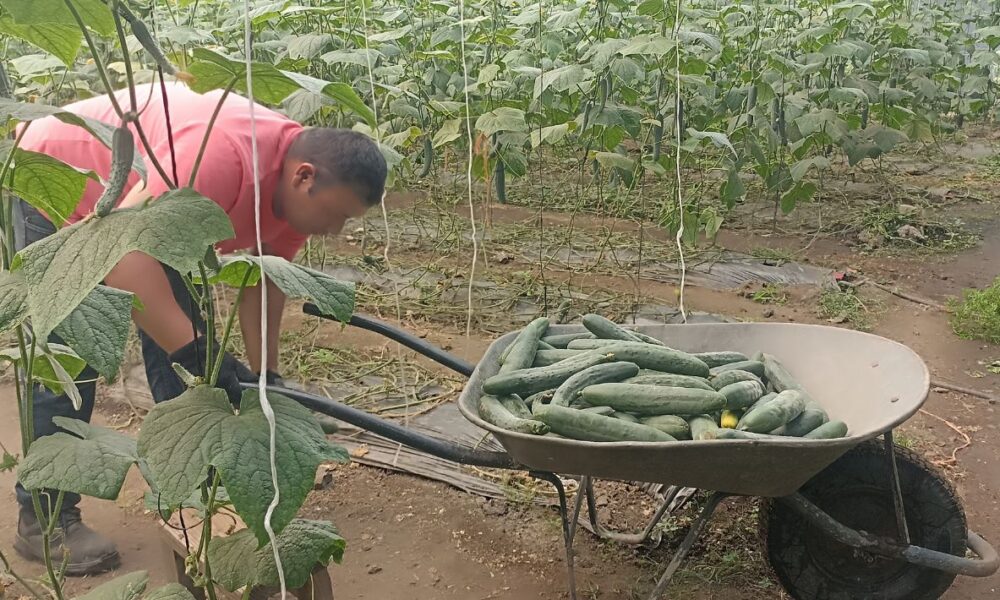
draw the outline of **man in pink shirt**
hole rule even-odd
[[[292,259],[310,234],[338,234],[347,218],[358,217],[381,201],[388,168],[376,144],[365,135],[344,129],[307,128],[258,104],[255,108],[260,189],[260,231],[265,253]],[[139,122],[164,173],[183,188],[193,179],[193,188],[218,204],[229,215],[236,235],[216,247],[221,253],[256,249],[254,179],[248,99],[231,93],[220,108],[198,171],[193,173],[209,120],[222,95],[221,91],[200,95],[180,83],[168,85],[165,99],[158,86],[138,86]],[[185,388],[170,365],[176,361],[197,376],[202,374],[207,342],[196,306],[178,273],[145,254],[134,252],[124,257],[105,279],[105,284],[134,293],[145,308],[132,314],[140,335],[146,372],[154,400],[160,402],[178,396]],[[270,381],[281,379],[277,372],[278,344],[284,296],[270,281],[265,292],[255,287],[246,291],[239,315],[250,369],[227,353],[216,385],[238,403],[239,382],[265,370]],[[80,169],[91,169],[106,180],[110,170],[111,152],[84,130],[49,117],[30,123],[20,144],[23,149],[46,153]],[[120,560],[113,542],[82,524],[77,494],[66,494],[59,522],[62,532],[52,552],[61,557],[63,547],[69,551],[68,575],[86,575],[115,568]],[[63,416],[89,421],[93,408],[97,374],[86,368],[78,385],[84,401],[81,411],[74,410],[69,399],[37,386],[34,392],[34,426],[36,438],[57,432],[52,417]],[[15,549],[28,559],[42,560],[42,538],[28,492],[19,486],[16,493],[21,507]],[[145,186],[133,171],[125,197],[119,200],[118,207],[134,205],[158,196],[171,188],[145,152],[133,127],[137,150],[144,159],[148,176]],[[18,250],[56,231],[50,219],[23,201],[15,202],[15,239]],[[120,122],[108,97],[104,95],[65,106],[66,110],[111,124]],[[70,224],[90,215],[103,188],[91,180],[73,214],[60,216]],[[268,294],[267,364],[262,364],[260,319],[263,293]],[[126,110],[130,109],[128,91],[117,93],[118,103]],[[173,136],[168,136],[168,115]]]

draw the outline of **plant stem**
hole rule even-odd
[[[26,589],[31,595],[40,600],[47,600],[48,596],[42,594],[22,577],[14,571],[8,559],[1,549],[0,552],[0,562],[3,566],[4,572],[12,577]]]
[[[13,207],[14,199],[8,196],[4,198],[3,215],[4,248],[3,259],[3,266],[4,270],[8,270],[15,252],[14,246],[13,225]],[[7,156],[0,171],[0,188],[6,183],[7,176],[15,153],[27,130],[32,121],[27,121],[16,137],[13,146]]]
[[[22,326],[17,331],[19,353],[22,358],[28,357],[27,364],[23,366],[25,376],[23,381],[24,389],[22,400],[23,417],[21,422],[22,438],[22,454],[26,456],[34,437],[33,416],[33,386],[32,381],[35,341],[33,336],[29,352],[26,346],[25,335],[26,327]],[[22,385],[19,378],[19,385]]]
[[[191,172],[187,186],[193,188],[195,183],[211,132],[213,128],[217,118],[226,99],[238,81],[238,78],[233,78],[228,85],[216,106],[207,124],[207,127]]]
[[[217,379],[221,366],[222,359],[227,346],[233,325],[243,298],[246,287],[252,272],[252,267],[248,267],[239,288],[237,296],[227,320],[214,366],[209,382],[210,385],[214,385]]]
[[[94,60],[97,69],[115,111],[124,122],[126,117],[114,93],[96,46],[86,26],[71,0],[63,0],[66,5],[72,13],[85,38]],[[139,122],[136,118],[134,124],[147,157],[163,180],[171,190],[176,188],[157,158]],[[130,92],[132,96],[133,108],[135,107],[134,86],[130,81]],[[125,63],[129,66],[129,61],[126,48],[123,48],[125,56]],[[114,14],[117,18],[117,10]]]
[[[206,363],[204,372],[207,376],[215,372],[213,346],[215,338],[215,314],[214,297],[212,289],[210,286],[208,274],[203,261],[199,261],[198,265],[202,283],[204,307],[206,319]],[[215,382],[209,382],[211,385]]]
[[[95,66],[109,96],[112,105],[119,118],[124,119],[125,115],[113,92],[105,67],[92,37],[82,18],[71,0],[64,0],[64,3],[72,14],[78,25],[84,37],[91,52]]]
[[[217,600],[216,594],[212,577],[210,562],[207,551],[212,537],[212,518],[214,511],[215,499],[219,484],[221,480],[217,470],[214,474],[212,484],[205,502],[206,512],[202,525],[202,533],[198,548],[195,554],[195,562],[202,561],[204,564],[204,573],[206,582],[205,587],[209,600]],[[202,489],[204,496],[204,486]]]
[[[122,26],[121,19],[119,12],[119,0],[112,1],[112,13],[117,33],[123,54],[127,85],[128,85],[130,100],[130,110],[134,113],[138,107],[135,89],[135,85],[131,60],[129,55],[125,32]]]
[[[51,549],[51,535],[54,530],[54,525],[59,517],[64,493],[60,491],[54,508],[49,502],[50,513],[46,516],[41,503],[40,494],[37,490],[32,490],[31,495],[36,517],[42,525],[43,558],[47,574],[53,589],[56,600],[64,600],[62,589],[60,581],[56,576],[52,562]]]

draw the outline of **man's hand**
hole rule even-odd
[[[241,362],[227,351],[223,356],[215,387],[225,391],[231,403],[238,406],[242,395],[241,381],[249,379],[253,381],[253,373]],[[204,369],[207,352],[207,338],[201,336],[169,355],[171,363],[177,363],[193,374],[207,379]],[[214,349],[218,344],[213,344]]]

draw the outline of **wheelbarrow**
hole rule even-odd
[[[292,389],[272,388],[312,409],[407,446],[460,464],[525,471],[557,488],[565,544],[570,597],[576,599],[573,542],[585,499],[592,528],[600,537],[631,543],[645,542],[682,488],[712,491],[674,555],[658,577],[650,600],[662,598],[669,582],[722,501],[729,496],[761,496],[760,527],[768,560],[782,586],[797,600],[931,600],[941,597],[958,574],[983,578],[997,572],[1000,559],[991,545],[967,527],[964,510],[951,485],[925,460],[893,442],[893,429],[915,414],[927,397],[930,377],[923,361],[906,346],[872,334],[818,325],[736,323],[639,326],[637,330],[685,351],[735,350],[750,354],[761,350],[779,357],[793,376],[830,415],[849,424],[849,437],[829,440],[794,439],[683,441],[662,443],[592,442],[515,433],[494,426],[480,419],[477,408],[483,381],[498,371],[500,355],[516,336],[514,332],[495,340],[475,367],[407,332],[371,318],[355,314],[350,324],[385,336],[469,378],[458,401],[461,414],[493,435],[507,452],[474,450],[418,433],[330,399]],[[598,523],[593,490],[594,478],[669,485],[663,501],[641,533],[611,532]],[[580,487],[572,509],[558,474],[579,477]],[[582,332],[581,326],[555,325],[550,333]],[[304,312],[323,317],[317,307],[307,304]]]

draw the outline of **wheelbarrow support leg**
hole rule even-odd
[[[910,539],[906,520],[902,494],[895,454],[894,442],[892,430],[888,430],[883,435],[884,443],[893,495],[894,511],[897,523],[897,528],[899,541],[904,544],[909,545]]]
[[[668,565],[660,576],[655,587],[648,600],[659,600],[666,590],[674,574],[686,556],[700,536],[705,526],[711,518],[721,502],[729,495],[722,492],[714,492],[709,498],[698,517],[692,524],[686,536]]]
[[[671,486],[666,493],[662,502],[652,517],[647,523],[642,532],[638,533],[626,533],[608,530],[598,521],[596,499],[591,478],[585,477],[581,483],[585,488],[589,521],[595,535],[606,540],[633,545],[639,545],[648,543],[659,545],[660,537],[657,533],[654,538],[654,530],[683,488],[676,486]]]
[[[576,530],[576,524],[581,510],[584,495],[582,490],[583,482],[577,492],[573,516],[569,515],[568,506],[565,488],[558,476],[549,472],[537,472],[533,471],[529,473],[534,478],[551,483],[558,493],[560,515],[563,529],[570,600],[577,600],[577,591],[575,579],[575,560],[573,546]]]

